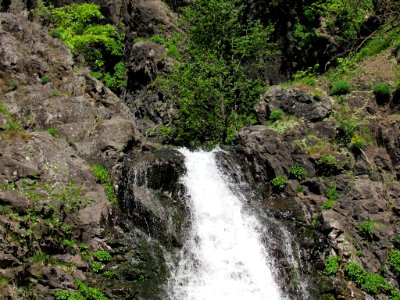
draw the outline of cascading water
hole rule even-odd
[[[218,169],[215,157],[215,152],[191,152],[186,149],[179,150],[185,157],[187,173],[182,180],[186,186],[190,197],[189,202],[191,213],[191,225],[186,242],[181,252],[180,262],[174,271],[168,284],[168,292],[171,299],[182,300],[186,299],[195,300],[214,300],[233,299],[266,300],[283,299],[273,275],[272,268],[268,255],[260,239],[260,225],[256,218],[243,212],[242,203],[239,196],[232,192],[222,174]]]

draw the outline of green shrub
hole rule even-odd
[[[379,104],[380,103],[384,103],[389,101],[391,96],[392,90],[391,86],[389,84],[385,83],[379,83],[373,86],[373,92]]]
[[[253,108],[260,96],[266,89],[261,75],[249,76],[248,71],[251,67],[258,70],[263,61],[275,51],[276,45],[270,42],[270,37],[274,27],[270,25],[266,27],[246,13],[246,6],[242,0],[198,0],[182,9],[182,22],[187,31],[186,37],[167,42],[168,51],[169,55],[178,50],[180,55],[172,54],[181,60],[175,64],[171,73],[157,78],[157,85],[163,93],[172,99],[176,99],[179,109],[179,115],[174,123],[173,136],[174,141],[179,144],[201,145],[210,142],[214,144],[221,143],[229,143],[237,130],[245,126],[250,125],[255,116]]]
[[[91,268],[95,273],[99,273],[102,270],[104,269],[104,265],[100,262],[94,262],[91,264]]]
[[[289,171],[289,174],[294,178],[300,181],[301,181],[307,178],[308,175],[305,169],[298,164],[294,164]]]
[[[111,176],[108,170],[104,167],[100,165],[94,165],[92,168],[92,172],[98,182],[103,184],[111,182]]]
[[[345,273],[346,277],[353,281],[359,287],[364,291],[372,295],[375,295],[379,293],[384,293],[390,295],[392,300],[399,300],[400,294],[392,285],[386,282],[385,278],[380,275],[371,273],[367,273],[362,267],[355,263],[349,263],[345,265]]]
[[[110,202],[116,205],[118,205],[118,199],[115,193],[115,190],[112,184],[110,172],[104,167],[100,165],[95,165],[93,166],[92,167],[92,172],[96,178],[97,182],[103,184],[105,194]]]
[[[355,134],[351,140],[350,144],[353,148],[361,150],[366,147],[367,143],[365,139],[359,135]]]
[[[48,83],[49,81],[50,83],[50,79],[49,76],[45,75],[41,76],[40,79],[41,84],[43,84],[43,85]]]
[[[103,276],[107,277],[108,278],[115,278],[117,274],[116,273],[116,272],[112,270],[108,270],[104,272],[103,271]]]
[[[336,184],[335,182],[331,182],[328,187],[326,191],[326,195],[329,201],[330,200],[335,201],[339,198],[339,194],[336,189]]]
[[[365,238],[372,240],[373,239],[374,229],[376,228],[377,224],[375,221],[367,220],[361,223],[358,230],[359,230],[360,235]]]
[[[335,172],[339,169],[339,162],[334,156],[330,155],[323,155],[317,162],[317,163],[320,167],[320,171],[324,174],[326,175],[330,175]]]
[[[125,64],[126,63],[120,62],[114,66],[114,73],[112,74],[108,72],[105,73],[104,78],[104,82],[107,87],[115,91],[120,90],[125,87],[126,87],[127,83],[127,68]]]
[[[159,35],[154,35],[150,37],[149,41],[160,44],[165,44],[165,38]]]
[[[340,80],[342,81],[337,81],[337,82],[333,84],[330,91],[332,95],[344,95],[350,93],[352,89],[352,85],[348,82],[344,80]]]
[[[56,291],[54,294],[55,299],[58,300],[85,300],[83,297],[83,296],[78,293],[64,290],[60,291]]]
[[[287,178],[284,176],[278,176],[271,180],[272,187],[275,189],[280,190],[281,190],[285,188],[287,184]]]
[[[400,278],[400,250],[396,249],[392,249],[389,255],[389,262],[392,269],[395,275]]]
[[[112,257],[110,253],[106,251],[100,250],[98,250],[93,253],[93,257],[97,260],[102,262],[109,261],[113,258]]]
[[[341,142],[345,145],[347,145],[352,141],[350,140],[354,137],[356,129],[357,129],[357,123],[354,121],[350,119],[344,119],[339,121],[339,128],[338,126],[339,132],[339,138]]]
[[[273,110],[270,114],[269,118],[271,121],[275,121],[283,119],[285,117],[285,113],[282,110],[278,108],[278,109]]]
[[[81,281],[77,280],[75,284],[76,287],[80,294],[87,300],[108,300],[108,298],[102,293],[100,289],[96,288],[90,287],[88,285]]]
[[[113,67],[114,71],[111,76],[109,64],[105,64],[105,56],[110,61],[120,61],[124,50],[124,34],[118,32],[117,28],[110,24],[100,24],[104,18],[98,5],[91,3],[84,3],[82,4],[73,4],[55,8],[49,8],[51,19],[54,25],[51,34],[59,38],[70,48],[72,52],[82,54],[86,62],[94,71],[106,74],[103,76],[107,79],[105,82],[110,88],[119,90],[121,86],[126,86],[125,71],[123,68],[124,64],[120,65],[117,64]]]
[[[47,132],[53,136],[55,138],[59,138],[60,136],[58,131],[57,128],[53,127],[51,127],[47,129]]]
[[[325,275],[330,276],[336,276],[337,272],[339,268],[340,262],[341,260],[339,256],[329,256],[325,261],[325,269],[324,271]]]

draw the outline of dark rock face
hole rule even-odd
[[[307,92],[297,88],[288,89],[277,86],[272,86],[268,93],[262,96],[261,100],[256,107],[257,115],[260,123],[264,123],[268,118],[269,114],[276,109],[281,109],[286,113],[313,122],[320,121],[329,116],[332,112],[332,108],[333,100],[325,96],[320,96],[316,97]]]
[[[154,153],[147,153],[134,157],[133,160],[125,160],[122,164],[120,171],[118,183],[119,189],[119,197],[122,210],[126,213],[135,225],[142,230],[152,236],[164,241],[165,245],[182,245],[185,223],[185,218],[188,212],[185,206],[185,195],[184,188],[179,182],[179,178],[185,170],[183,157],[180,153],[173,151],[162,151]]]
[[[165,46],[154,43],[149,42],[147,43],[140,42],[133,44],[128,55],[129,59],[127,63],[128,69],[128,92],[132,92],[136,90],[145,86],[155,79],[158,74],[164,67],[164,59],[166,55],[166,50]]]

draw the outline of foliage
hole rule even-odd
[[[379,83],[373,86],[373,92],[377,100],[383,101],[387,101],[389,100],[391,95],[392,89],[390,85],[386,83]]]
[[[325,275],[330,276],[334,276],[336,275],[339,268],[340,262],[341,260],[339,256],[329,256],[325,261],[325,269],[324,271]]]
[[[47,132],[53,136],[55,138],[59,138],[60,136],[59,132],[58,132],[57,128],[53,127],[49,127],[47,130]]]
[[[109,261],[113,258],[112,257],[110,253],[106,251],[100,250],[98,250],[93,253],[93,257],[97,260],[102,262]]]
[[[7,132],[14,131],[21,131],[22,129],[21,125],[19,123],[15,117],[9,110],[7,106],[0,100],[0,114],[1,114],[5,116],[7,120],[6,124],[0,126]]]
[[[371,273],[367,273],[362,267],[355,263],[349,263],[345,265],[345,273],[348,278],[356,283],[358,287],[359,287],[364,291],[372,295],[375,295],[382,292],[391,296],[391,299],[396,300],[400,299],[400,293],[380,275]]]
[[[50,79],[49,76],[45,75],[44,74],[41,78],[40,76],[40,81],[43,85],[48,83],[49,81],[50,83]]]
[[[101,74],[104,73],[104,80],[106,85],[115,90],[119,90],[122,87],[126,86],[126,70],[124,64],[120,61],[123,54],[124,46],[124,34],[118,32],[117,28],[110,24],[99,24],[104,18],[98,5],[91,3],[85,3],[81,4],[76,4],[66,5],[62,7],[49,9],[54,27],[51,32],[52,36],[59,38],[70,48],[73,53],[79,54],[83,54],[86,63],[95,71]],[[108,61],[118,61],[113,67],[114,71],[112,75],[109,71],[109,68],[105,61],[106,56]]]
[[[323,155],[317,162],[317,164],[321,166],[323,173],[324,173],[328,175],[332,173],[338,169],[338,165],[339,163],[338,161],[334,156],[330,155]]]
[[[111,175],[109,171],[104,167],[100,165],[96,165],[92,166],[92,172],[93,174],[96,178],[97,182],[103,184],[105,194],[110,202],[116,205],[118,205],[118,199],[115,193],[114,187],[113,187],[111,179]]]
[[[117,90],[121,90],[122,88],[126,87],[127,83],[127,69],[126,65],[122,62],[118,62],[114,67],[114,74],[108,73],[110,72],[106,72],[104,76],[104,82],[106,86],[115,91]]]
[[[165,44],[165,38],[159,35],[152,35],[154,36],[150,37],[149,41],[160,44]]]
[[[336,184],[335,182],[331,182],[328,187],[326,191],[326,196],[328,200],[323,204],[323,208],[325,209],[329,209],[333,207],[334,204],[339,197],[339,194],[336,189]]]
[[[91,268],[95,273],[99,273],[102,269],[103,271],[104,266],[101,262],[94,262],[91,264]]]
[[[163,92],[178,102],[180,112],[179,117],[174,124],[175,128],[171,131],[176,143],[198,145],[208,141],[215,143],[230,142],[236,131],[242,127],[253,123],[254,117],[253,107],[258,100],[259,95],[264,91],[264,87],[259,77],[249,76],[247,69],[251,68],[256,70],[272,52],[274,45],[269,42],[272,26],[265,27],[259,22],[245,16],[245,6],[243,0],[195,0],[193,4],[183,9],[183,22],[187,32],[187,38],[175,40],[178,49],[184,49],[180,55],[173,54],[181,59],[175,66],[173,73],[159,80],[159,85]],[[174,49],[172,41],[167,45],[169,53]]]
[[[58,300],[84,300],[83,296],[75,292],[73,292],[65,290],[60,290],[62,291],[56,291],[54,294],[55,299]]]
[[[278,176],[271,180],[271,183],[272,187],[278,190],[281,190],[285,188],[287,184],[287,178],[284,176]]]
[[[377,224],[375,221],[367,220],[361,223],[359,227],[359,234],[365,238],[372,240],[374,232],[374,230],[377,225]]]
[[[116,273],[116,272],[112,270],[108,270],[104,272],[103,271],[103,276],[107,277],[108,278],[115,278],[117,274]]]
[[[344,95],[350,93],[352,89],[352,85],[347,81],[345,80],[341,80],[336,82],[335,82],[332,86],[330,91],[332,95]]]
[[[345,145],[349,144],[352,138],[354,137],[357,126],[356,122],[350,119],[343,119],[339,121],[339,128],[338,126],[339,131],[340,141]]]
[[[283,119],[285,117],[285,113],[280,109],[279,108],[274,110],[270,113],[269,118],[271,121],[275,121]]]
[[[392,249],[389,255],[389,261],[390,265],[394,272],[396,276],[400,278],[400,250],[396,249]]]
[[[352,139],[351,138],[350,144],[352,147],[360,150],[366,147],[367,143],[365,139],[361,136],[357,134],[355,134]]]
[[[300,181],[301,181],[307,178],[308,175],[305,169],[298,164],[294,164],[289,171],[289,174],[294,178]]]
[[[278,133],[283,134],[286,130],[294,127],[300,124],[300,121],[294,116],[286,116],[280,120],[272,121],[268,121],[266,122],[266,126],[270,129]]]
[[[102,293],[100,289],[96,288],[89,287],[87,284],[79,280],[75,280],[75,287],[77,290],[77,292],[68,291],[64,290],[55,292],[54,295],[56,300],[108,300],[108,298]]]
[[[325,1],[318,1],[312,4],[311,9],[317,14],[323,17],[326,23],[327,29],[332,36],[337,36],[338,42],[343,43],[351,42],[358,37],[359,32],[360,32],[365,21],[368,17],[372,15],[374,6],[372,0],[329,0]]]

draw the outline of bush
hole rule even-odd
[[[278,190],[282,190],[286,187],[287,183],[287,178],[284,176],[278,176],[271,180],[271,183],[273,188]]]
[[[356,134],[356,136],[355,134],[351,140],[350,144],[353,148],[361,150],[366,147],[367,143],[365,139],[362,137]]]
[[[324,271],[325,275],[330,276],[334,276],[336,275],[339,268],[340,260],[341,260],[339,256],[330,256],[332,257],[328,257],[325,261],[325,269]]]
[[[362,267],[355,263],[349,263],[345,265],[345,275],[351,280],[355,282],[357,286],[361,288],[364,291],[372,295],[378,294],[378,293],[382,292],[390,295],[392,300],[399,300],[400,295],[398,291],[390,284],[386,282],[385,278],[380,275],[371,273],[367,273]]]
[[[335,172],[339,169],[339,165],[338,167],[339,162],[334,156],[330,155],[323,155],[317,162],[321,169],[321,172],[326,175],[330,175]]]
[[[285,117],[285,113],[280,109],[277,109],[273,110],[270,114],[269,118],[271,121],[275,121],[283,119]]]
[[[106,251],[100,250],[93,252],[93,257],[97,260],[102,262],[109,261],[113,258],[112,257],[110,253]]]
[[[260,96],[266,90],[261,76],[248,76],[248,69],[258,70],[263,62],[274,52],[276,45],[270,42],[270,36],[273,30],[273,26],[263,26],[260,21],[252,19],[246,12],[246,7],[242,0],[197,0],[183,9],[182,16],[182,22],[187,31],[187,37],[167,42],[168,54],[176,57],[181,60],[176,63],[171,73],[158,78],[158,85],[164,95],[177,100],[180,111],[172,131],[175,142],[181,144],[200,145],[208,142],[215,143],[229,143],[237,130],[251,124],[255,117],[253,108]],[[182,49],[181,53],[174,53],[178,49]]]
[[[359,227],[359,232],[362,237],[372,240],[373,238],[374,230],[377,225],[377,223],[373,221],[369,220],[366,220],[361,223]]]
[[[392,249],[389,255],[389,261],[390,265],[393,270],[394,274],[399,278],[400,278],[400,250],[396,249]]]
[[[330,91],[332,95],[344,95],[350,93],[352,89],[352,85],[348,82],[344,80],[342,80],[333,84]]]
[[[110,202],[116,205],[118,205],[118,199],[115,193],[114,187],[113,187],[111,179],[111,175],[109,171],[104,167],[100,165],[95,165],[93,166],[92,167],[92,172],[96,179],[99,183],[103,184],[105,194]]]
[[[290,175],[294,178],[300,181],[301,181],[307,178],[308,175],[305,169],[298,164],[294,164],[289,171]]]
[[[392,90],[391,86],[389,84],[385,83],[379,83],[373,86],[373,92],[375,96],[378,103],[379,104],[383,104],[389,101],[391,96]]]
[[[339,132],[339,138],[342,144],[343,143],[344,145],[348,145],[355,134],[356,128],[357,130],[357,126],[356,122],[350,119],[344,119],[339,121],[339,128],[338,126]]]
[[[82,54],[87,64],[96,72],[104,73],[108,80],[106,83],[111,89],[118,89],[122,86],[126,86],[125,78],[120,78],[124,76],[124,72],[119,72],[120,66],[109,64],[105,64],[105,57],[107,57],[107,61],[120,61],[123,54],[124,46],[124,34],[118,32],[117,28],[110,24],[99,24],[105,18],[100,11],[100,6],[90,3],[84,3],[82,4],[72,4],[57,8],[53,8],[49,9],[54,27],[51,32],[52,35],[59,38],[70,48],[73,53],[78,53]],[[113,76],[108,72],[110,68],[114,69]]]
[[[101,262],[94,262],[91,264],[91,268],[95,273],[99,273],[102,269],[103,271],[104,266]]]

